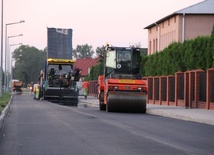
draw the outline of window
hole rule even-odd
[[[168,19],[168,26],[170,26],[170,19]]]
[[[176,23],[176,15],[174,18],[174,23]]]
[[[153,39],[153,53],[157,52],[156,51],[155,44],[156,46],[155,42],[155,39]]]
[[[158,39],[156,37],[156,53],[158,50]]]
[[[164,21],[162,24],[162,28],[164,28]]]

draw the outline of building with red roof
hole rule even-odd
[[[74,69],[77,68],[79,68],[81,71],[81,79],[79,80],[84,81],[84,79],[90,72],[91,67],[96,65],[98,64],[97,59],[95,59],[88,57],[89,58],[80,59],[76,59],[75,63],[74,64]]]

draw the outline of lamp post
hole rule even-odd
[[[2,9],[1,16],[1,61],[0,66],[1,64],[0,69],[0,98],[2,95],[2,77],[3,73],[2,75],[3,69],[3,62],[2,64],[3,60],[3,0],[2,1],[2,6],[1,11]]]
[[[9,80],[9,76],[7,79],[7,69],[6,65],[7,65],[6,61],[6,57],[5,58],[5,78],[4,82],[5,80],[4,85],[5,91],[7,87],[8,88],[9,85],[8,84]],[[19,34],[19,35],[8,36],[8,40],[10,38],[23,36],[23,34]],[[5,50],[5,55],[6,55],[6,51]],[[8,41],[9,43],[9,40]],[[10,55],[9,56],[10,58]],[[10,64],[10,61],[9,62]]]
[[[7,26],[17,24],[23,23],[26,21],[22,20],[18,22],[7,23],[5,26],[5,74],[6,72],[6,64],[7,50]],[[5,85],[6,86],[6,83],[4,83],[4,87]],[[6,78],[6,73],[5,76]],[[3,68],[3,67],[2,66],[2,68]],[[5,87],[5,88],[6,88],[6,87]]]
[[[10,60],[10,68],[9,66],[10,70],[10,79],[7,80],[10,81],[10,85],[11,84],[13,77],[13,63],[12,56],[12,52],[10,53],[10,47],[9,49],[9,53],[10,55],[11,53]],[[18,43],[20,44],[10,44],[9,47],[14,46],[22,45],[22,43]],[[9,84],[8,87],[9,88]],[[9,77],[8,76],[8,78],[9,78]],[[12,88],[11,89],[12,91]],[[8,89],[8,90],[9,90],[10,89]]]

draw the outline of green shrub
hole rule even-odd
[[[9,102],[11,98],[12,93],[10,92],[9,92],[2,94],[2,97],[0,99],[0,114],[2,110],[6,107]]]
[[[142,58],[144,63],[144,67],[143,71],[145,76],[158,76],[174,74],[179,71],[183,71],[184,72],[188,70],[201,69],[205,70],[209,68],[214,67],[214,37],[204,36],[200,36],[195,39],[187,40],[183,42],[185,43],[173,43],[163,50],[155,54],[147,56]]]

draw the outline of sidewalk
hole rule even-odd
[[[147,104],[147,109],[146,113],[148,114],[161,116],[184,120],[207,124],[212,125],[214,125],[214,110],[193,109],[187,109],[183,107],[173,106],[155,105],[151,104]],[[79,96],[79,101],[80,105],[81,103],[86,106],[99,107],[98,99],[97,98],[92,96],[88,96],[86,100],[83,96]]]

